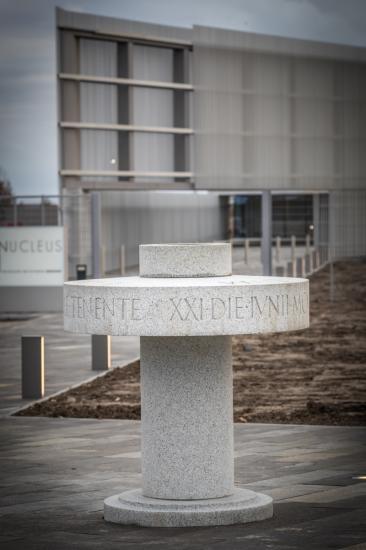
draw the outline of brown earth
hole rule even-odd
[[[311,315],[310,329],[289,333],[237,337],[233,338],[234,397],[234,418],[236,422],[256,422],[359,425],[366,425],[366,262],[356,261],[337,263],[334,268],[335,282],[334,302],[329,300],[329,266],[310,277]],[[18,415],[140,419],[139,361],[126,367],[113,369],[104,376],[23,410]]]

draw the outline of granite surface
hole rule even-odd
[[[127,277],[121,278],[90,280],[66,283],[64,287],[64,330],[81,333],[121,335],[160,336],[181,336],[230,335],[286,331],[307,328],[309,323],[309,280],[295,278],[244,276],[236,275],[227,277],[167,278]]]
[[[129,525],[134,524],[147,527],[182,527],[228,525],[239,523],[248,523],[267,519],[273,516],[273,502],[271,497],[250,490],[236,488],[232,495],[216,499],[192,500],[174,500],[154,499],[143,496],[140,490],[127,491],[120,495],[116,495],[105,500],[104,517],[109,522]]]
[[[140,276],[145,277],[199,277],[222,276],[232,275],[232,248],[230,243],[176,243],[174,244],[162,244],[140,245],[139,252]]]
[[[231,348],[231,338],[227,336],[212,337],[141,337],[141,407],[142,429],[142,488],[144,496],[167,499],[211,499],[232,494],[234,489],[233,430],[233,390]]]

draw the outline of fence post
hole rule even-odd
[[[287,263],[287,275],[291,277],[297,276],[296,275],[296,260],[292,260]]]
[[[282,237],[278,236],[276,238],[276,261],[277,263],[280,262],[280,258],[281,244],[281,238]]]
[[[92,370],[108,370],[111,366],[111,339],[109,335],[92,335]]]
[[[60,201],[58,205],[57,210],[58,225],[62,226],[63,224],[63,197],[62,195],[59,197]]]
[[[22,336],[21,341],[21,360],[22,378],[21,382],[22,386],[22,398],[40,398],[44,396],[44,336]]]
[[[305,254],[308,255],[310,254],[310,234],[306,234],[305,241],[305,248],[306,246]]]
[[[331,259],[329,263],[330,273],[330,301],[333,302],[334,300],[335,295],[334,274],[334,264],[332,260]]]
[[[296,276],[299,277],[304,277],[305,275],[305,258],[303,257],[298,257],[296,260]]]
[[[15,228],[18,224],[18,216],[17,201],[16,197],[13,197],[13,225]]]
[[[46,221],[45,212],[45,199],[43,195],[41,197],[41,225],[44,226]]]
[[[100,256],[101,250],[101,205],[100,192],[91,192],[91,234],[92,256],[92,269],[93,277],[96,278],[100,277],[101,273],[101,260]]]
[[[328,245],[324,247],[324,263],[328,263],[326,262],[330,261],[330,254],[329,245]]]
[[[263,275],[271,276],[272,272],[272,198],[270,190],[266,190],[262,192],[262,213],[261,218],[262,234],[261,247],[263,270]]]
[[[312,256],[310,253],[305,256],[305,274],[308,275],[312,273]]]
[[[314,194],[313,197],[313,223],[314,227],[313,234],[313,244],[314,248],[319,246],[320,238],[320,214],[320,199],[319,194]]]
[[[228,240],[231,241],[234,239],[235,235],[235,197],[231,195],[228,198]]]
[[[100,259],[101,257],[101,269],[100,267],[101,276],[104,277],[106,273],[106,248],[103,244],[101,247]]]
[[[296,236],[292,235],[291,238],[291,260],[294,261],[295,261],[296,257]]]
[[[247,238],[245,238],[244,241],[244,260],[245,264],[249,264],[249,256],[250,240]]]
[[[126,267],[125,260],[125,246],[123,245],[121,245],[120,250],[120,272],[123,277],[125,274]]]

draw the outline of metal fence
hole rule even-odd
[[[63,209],[60,204],[60,196],[33,196],[25,195],[23,196],[0,196],[0,226],[5,226],[9,227],[16,226],[33,226],[56,225],[63,225],[63,219],[62,217]]]
[[[138,262],[138,244],[152,242],[179,242],[223,240],[228,238],[228,200],[224,201],[219,194],[167,194],[128,192],[101,192],[101,207],[100,273],[118,275],[121,271],[121,266],[136,270]],[[366,255],[366,190],[344,190],[330,193],[318,193],[295,200],[285,196],[272,195],[272,274],[301,274],[304,266],[307,274],[317,266],[346,257]],[[71,278],[76,277],[76,266],[81,263],[87,265],[88,276],[93,275],[92,262],[92,238],[91,193],[77,193],[73,194],[40,196],[0,196],[0,227],[64,225],[67,233],[68,272]],[[243,201],[241,194],[241,199],[235,201],[234,261],[236,271],[241,273],[262,274],[261,236],[258,232],[260,209],[257,204],[260,197]],[[243,220],[248,222],[245,227]]]

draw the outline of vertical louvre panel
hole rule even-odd
[[[133,163],[135,171],[174,171],[174,139],[173,135],[135,133],[133,137]],[[133,88],[133,124],[144,126],[161,126],[170,127],[174,126],[173,111],[173,92],[169,90],[142,88]],[[173,81],[173,49],[134,45],[133,51],[133,78],[144,80]],[[139,181],[151,181],[151,178],[139,178]],[[167,183],[169,180],[164,179]]]
[[[81,130],[81,168],[87,170],[118,170],[118,132],[107,131]],[[103,84],[80,83],[80,112],[81,122],[104,123],[116,124],[118,120],[117,109],[117,86]],[[80,39],[80,73],[98,76],[117,76],[117,43],[99,40]],[[108,178],[99,177],[92,180],[96,181],[109,181]]]

